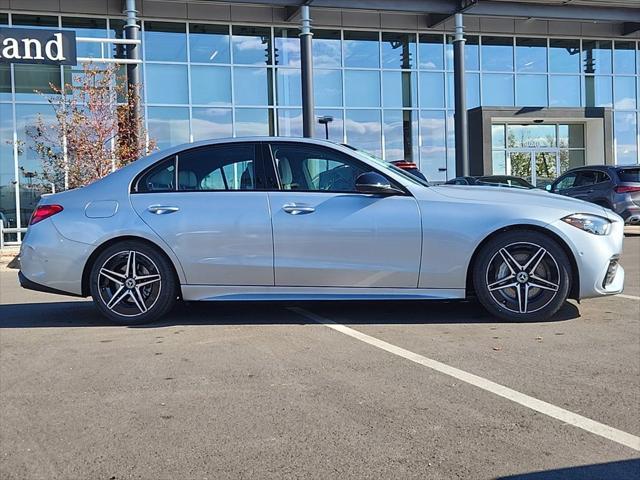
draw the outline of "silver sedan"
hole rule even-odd
[[[618,263],[623,241],[623,223],[619,215],[596,205],[543,192],[491,187],[432,186],[398,168],[351,147],[316,140],[261,137],[200,142],[154,153],[84,188],[43,197],[33,215],[21,249],[20,282],[24,288],[92,297],[98,309],[112,321],[128,324],[150,322],[167,313],[177,301],[323,300],[348,299],[462,299],[474,297],[493,315],[511,321],[533,321],[551,318],[568,298],[580,299],[622,292],[625,272]]]

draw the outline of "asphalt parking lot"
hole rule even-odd
[[[627,236],[622,261],[628,275],[624,295],[566,304],[554,320],[545,323],[507,324],[488,316],[477,304],[440,302],[199,304],[178,306],[162,324],[133,328],[110,326],[87,300],[23,291],[17,285],[15,270],[0,270],[0,479],[114,479],[326,478],[515,479],[639,479],[640,469],[640,236]]]

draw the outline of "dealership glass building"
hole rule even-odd
[[[536,2],[479,0],[464,12],[466,101],[469,112],[470,153],[476,173],[510,173],[526,177],[540,186],[572,166],[601,163],[634,164],[639,162],[640,45],[638,1],[630,0],[599,1],[581,0],[576,7],[562,7],[560,1]],[[139,1],[144,112],[148,134],[162,147],[210,138],[253,135],[302,136],[302,107],[298,2]],[[381,2],[319,0],[310,4],[313,23],[313,69],[315,117],[333,117],[326,127],[331,140],[350,143],[390,161],[402,159],[415,161],[431,182],[455,177],[454,110],[452,17],[429,9],[444,2],[397,0],[381,11],[371,7]],[[0,64],[0,208],[6,225],[23,228],[42,191],[31,184],[41,165],[26,133],[39,114],[49,122],[54,114],[43,96],[35,91],[50,92],[49,83],[73,82],[81,66],[10,64]],[[24,28],[72,29],[78,37],[122,38],[124,22],[121,1],[97,0],[88,2],[0,0],[0,25]],[[97,62],[115,56],[115,44],[77,42],[78,57],[93,57]],[[325,125],[316,124],[316,137],[325,137]],[[453,10],[460,3],[451,0]]]

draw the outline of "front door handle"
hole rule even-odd
[[[285,212],[290,214],[295,215],[309,214],[315,212],[315,208],[310,206],[301,204],[290,203],[284,205],[282,207]]]
[[[172,213],[179,211],[179,207],[175,206],[156,205],[152,205],[147,208],[148,211],[157,215],[160,215]]]

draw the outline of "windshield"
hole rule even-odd
[[[630,169],[619,169],[617,173],[620,178],[621,182],[640,182],[640,169],[632,168]]]
[[[346,144],[342,144],[346,147],[352,150],[361,156],[366,158],[367,160],[372,161],[383,171],[390,171],[401,176],[408,181],[419,186],[429,186],[428,181],[419,178],[394,165],[379,158],[365,151]]]

